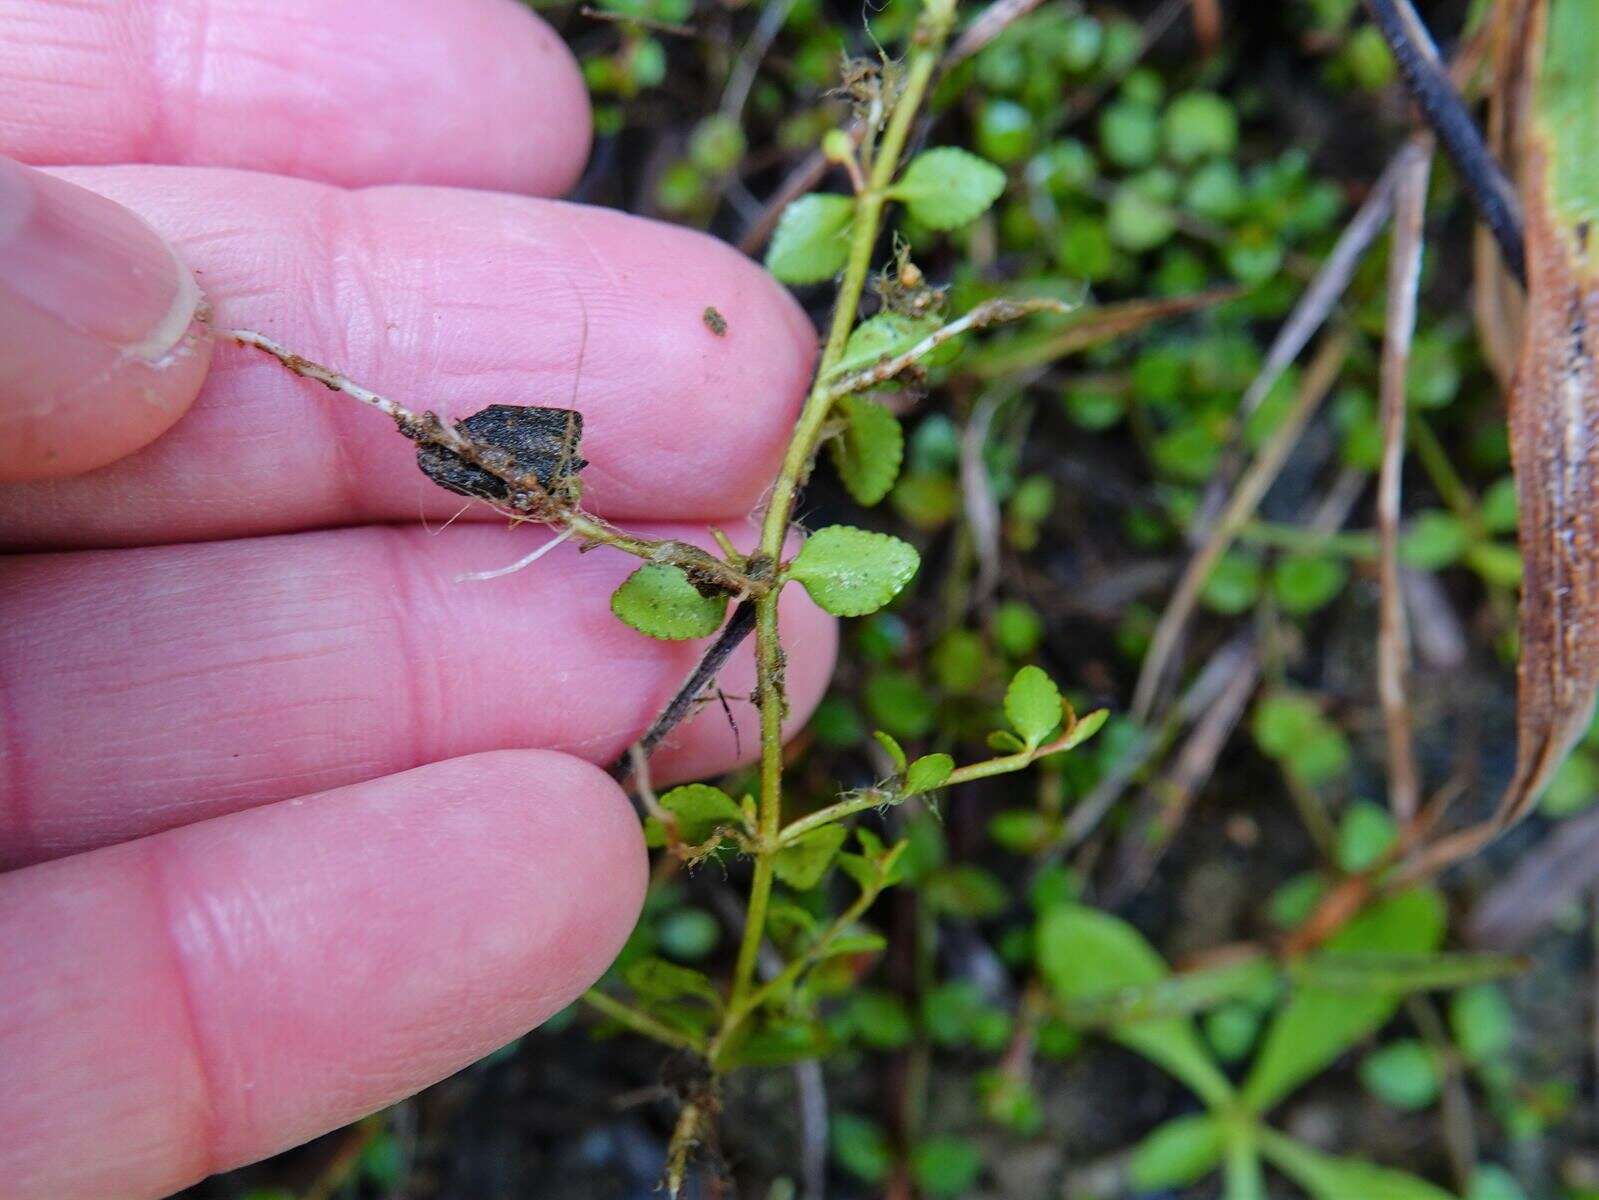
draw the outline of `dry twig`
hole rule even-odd
[[[1405,823],[1415,815],[1419,802],[1419,786],[1406,684],[1410,663],[1410,648],[1398,559],[1401,482],[1405,443],[1406,381],[1416,317],[1416,303],[1422,258],[1424,211],[1432,154],[1431,138],[1410,141],[1405,148],[1396,193],[1388,279],[1387,310],[1380,379],[1380,404],[1383,444],[1376,505],[1380,550],[1381,601],[1378,641],[1378,688],[1387,737],[1390,805],[1396,819]]]
[[[1147,721],[1170,662],[1212,569],[1231,544],[1241,527],[1250,519],[1283,466],[1307,423],[1335,382],[1348,352],[1348,334],[1338,333],[1329,337],[1310,365],[1293,404],[1240,481],[1204,546],[1191,558],[1152,637],[1134,694],[1131,714],[1140,722]]]
[[[1233,420],[1233,443],[1226,449],[1204,494],[1188,534],[1190,545],[1202,545],[1208,536],[1216,515],[1220,510],[1239,465],[1238,441],[1244,424],[1330,316],[1351,280],[1360,260],[1381,231],[1391,214],[1395,189],[1404,159],[1403,149],[1392,158],[1340,236],[1274,338],[1257,375],[1245,391]]]

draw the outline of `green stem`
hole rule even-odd
[[[761,579],[753,578],[737,566],[719,559],[697,546],[674,539],[648,539],[631,535],[582,510],[572,508],[558,521],[586,544],[602,544],[651,562],[678,566],[690,574],[713,582],[732,595],[762,595],[769,586]]]
[[[1478,504],[1471,490],[1461,478],[1436,435],[1425,421],[1418,418],[1410,421],[1410,442],[1434,488],[1472,533],[1474,540],[1480,540],[1483,536]]]
[[[904,85],[875,154],[866,189],[857,196],[850,250],[816,377],[796,425],[764,517],[759,554],[770,563],[780,562],[792,517],[797,491],[814,458],[834,397],[822,380],[840,359],[855,321],[880,229],[882,213],[905,146],[954,20],[954,0],[930,0],[919,23]],[[783,684],[783,653],[778,634],[779,581],[756,601],[757,690],[761,714],[761,754],[758,843],[745,926],[734,973],[728,1022],[734,1012],[745,1011],[753,982],[774,877],[773,866],[781,823]]]
[[[676,1048],[704,1053],[704,1044],[697,1039],[678,1031],[614,998],[597,988],[590,988],[582,996],[583,1001],[604,1015],[637,1033]]]
[[[795,982],[803,971],[823,956],[830,945],[861,918],[880,893],[880,887],[875,886],[863,890],[857,898],[807,950],[787,963],[782,970],[735,1002],[730,1003],[721,1026],[705,1053],[714,1066],[719,1055],[746,1018],[770,998]]]
[[[1377,555],[1377,539],[1375,533],[1363,530],[1329,531],[1257,520],[1246,524],[1238,533],[1240,543],[1314,555],[1323,554],[1359,560],[1374,560]]]
[[[779,845],[785,846],[793,843],[812,831],[868,809],[896,804],[907,798],[902,794],[869,789],[858,794],[825,807],[793,822],[783,828],[779,836]]]
[[[916,795],[925,794],[921,791],[892,791],[869,789],[816,811],[785,826],[777,836],[776,844],[779,848],[791,844],[810,832],[870,808],[883,807],[900,803]],[[1057,739],[1036,748],[954,769],[934,790],[939,790],[980,779],[1023,770],[1042,757],[1072,748],[1081,740],[1080,721],[1075,721]]]

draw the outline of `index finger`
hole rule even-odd
[[[239,172],[129,166],[72,171],[70,176],[146,217],[195,271],[222,327],[251,327],[401,403],[458,419],[494,403],[572,407],[583,413],[584,506],[620,520],[710,520],[742,516],[756,504],[776,469],[809,379],[815,339],[807,316],[760,267],[708,236],[622,214],[546,200],[431,188],[381,188],[358,192]],[[197,402],[167,434],[137,454],[73,480],[0,488],[0,527],[14,546],[120,545],[235,537],[345,525],[451,517],[463,504],[419,473],[414,449],[382,415],[290,373],[258,351],[221,347]],[[725,317],[708,325],[707,307]]]
[[[575,181],[587,155],[591,124],[586,93],[573,57],[550,28],[513,0],[228,0],[156,0],[140,3],[69,0],[0,0],[0,152],[40,165],[136,162],[240,167],[355,186],[412,181],[559,195]]]

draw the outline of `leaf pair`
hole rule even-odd
[[[811,535],[788,568],[788,577],[802,584],[818,605],[835,616],[861,616],[876,611],[895,597],[917,572],[920,560],[915,548],[895,537],[845,526],[828,526]],[[646,635],[667,641],[707,637],[721,625],[729,599],[725,593],[703,594],[680,567],[652,562],[633,573],[612,595],[611,610],[620,620]]]
[[[1005,188],[1005,174],[992,164],[959,148],[947,147],[926,151],[914,158],[887,195],[902,202],[915,220],[932,229],[950,230],[970,222],[988,208]],[[786,206],[764,258],[767,267],[780,281],[795,285],[819,283],[842,271],[849,257],[856,203],[853,197],[818,193],[802,197]]]

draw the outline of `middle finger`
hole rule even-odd
[[[457,525],[434,536],[417,527],[374,527],[206,544],[14,557],[0,564],[0,867],[56,857],[256,805],[400,772],[431,761],[503,748],[557,749],[605,764],[637,737],[680,685],[706,643],[655,641],[622,625],[609,609],[610,592],[639,563],[617,552],[561,546],[522,572],[491,580],[457,582],[457,576],[514,562],[549,534]],[[753,709],[735,699],[736,735],[717,705],[684,724],[658,759],[657,775],[680,779],[725,770],[757,750]],[[795,588],[782,601],[793,724],[803,722],[826,685],[835,646],[835,625]],[[722,686],[734,697],[748,693],[754,670],[747,644],[722,675]],[[693,530],[655,525],[649,535],[692,537]]]

